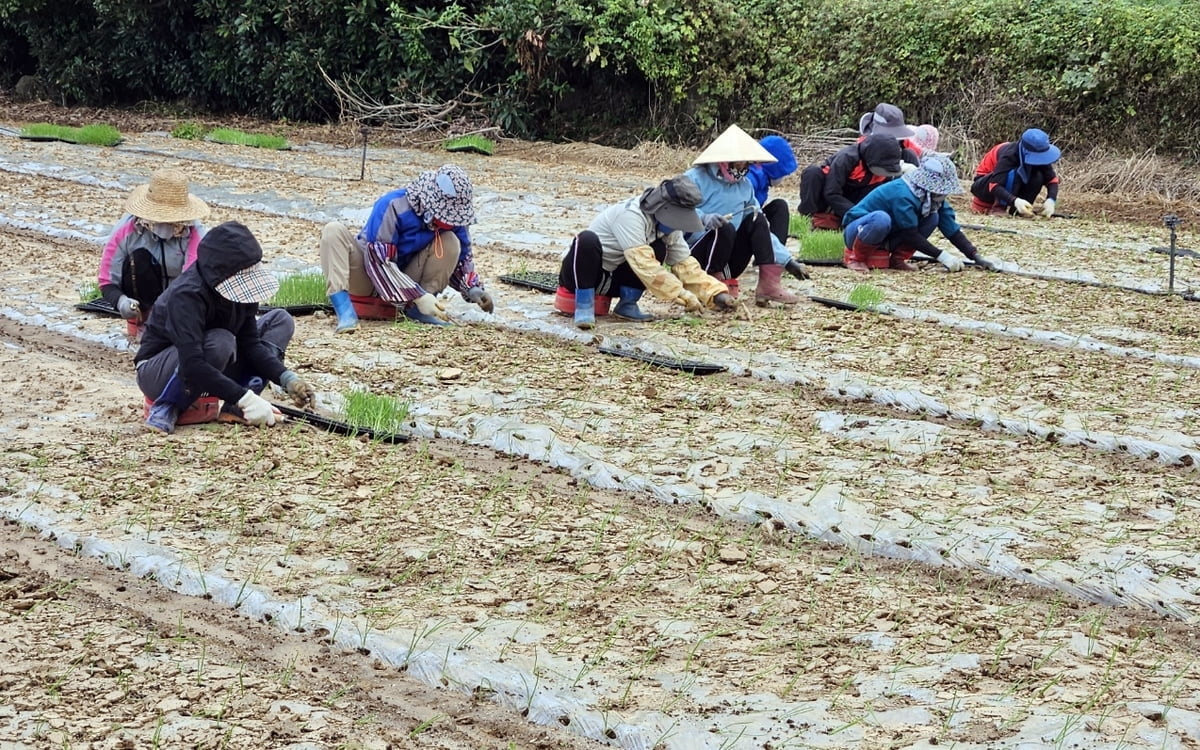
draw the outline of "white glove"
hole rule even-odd
[[[1051,218],[1054,214],[1056,202],[1051,198],[1047,198],[1044,202],[1042,213],[1042,216],[1046,218]]]
[[[430,293],[426,293],[415,300],[415,303],[421,313],[427,316],[433,317],[444,321],[449,319],[448,313],[443,303]]]
[[[907,174],[917,170],[918,166],[906,161],[901,160],[900,165],[901,174]]]
[[[249,424],[257,426],[274,426],[276,422],[276,414],[270,403],[250,390],[248,390],[236,404],[242,411],[243,416]]]
[[[140,302],[122,294],[118,301],[117,309],[122,317],[127,320],[134,320],[140,318]]]
[[[492,313],[494,309],[494,303],[491,296],[481,287],[477,286],[469,288],[467,292],[467,297],[469,301],[476,304],[485,312]]]
[[[1019,198],[1015,198],[1013,204],[1013,205],[1017,213],[1022,216],[1028,217],[1033,215],[1032,207],[1029,201]]]
[[[963,259],[944,250],[939,253],[936,260],[950,272],[961,272],[964,268],[964,264]]]

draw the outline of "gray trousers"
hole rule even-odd
[[[259,373],[248,372],[237,362],[236,339],[233,333],[226,329],[214,329],[206,332],[204,346],[204,357],[208,363],[236,382],[246,386],[253,376],[263,377]],[[172,346],[139,363],[136,376],[138,387],[147,398],[156,399],[178,368],[179,356],[176,347]],[[287,347],[294,335],[295,323],[290,314],[281,309],[273,309],[260,316],[257,321],[259,336],[272,352],[282,361]]]

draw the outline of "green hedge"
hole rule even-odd
[[[1120,0],[961,0],[951,3],[861,0],[462,0],[425,7],[400,0],[0,0],[0,66],[10,79],[36,71],[63,102],[108,105],[144,101],[185,102],[209,110],[320,122],[338,116],[338,104],[316,65],[383,102],[477,97],[490,121],[513,135],[604,138],[617,142],[649,137],[699,144],[730,122],[796,133],[815,128],[854,127],[859,114],[883,100],[902,105],[911,120],[956,125],[983,143],[1008,138],[1030,123],[1044,127],[1068,147],[1107,143],[1195,153],[1200,131],[1194,112],[1200,111],[1200,3]]]

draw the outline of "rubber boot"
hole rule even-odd
[[[796,259],[791,258],[784,267],[786,271],[798,280],[810,280],[810,275],[806,266]]]
[[[575,290],[575,298],[574,321],[576,326],[583,330],[592,330],[595,326],[595,292],[593,288]]]
[[[404,310],[404,316],[409,319],[419,323],[440,326],[450,326],[449,321],[444,321],[438,318],[424,314],[419,309],[415,304],[408,304]]]
[[[730,298],[735,300],[739,296],[740,288],[739,280],[735,278],[731,280],[722,270],[711,274],[713,277],[725,284]]]
[[[645,322],[653,320],[654,316],[640,310],[637,304],[645,290],[622,286],[619,290],[619,301],[613,311],[613,316],[626,320],[637,322]]]
[[[359,320],[348,291],[343,290],[328,296],[337,316],[337,323],[334,334],[355,331],[359,326]]]
[[[169,379],[151,407],[145,423],[148,428],[167,434],[172,434],[175,430],[177,420],[180,412],[190,406],[194,399],[186,390],[182,379],[176,370]]]
[[[893,249],[890,255],[889,266],[892,269],[902,271],[917,271],[918,267],[908,262],[915,252],[915,248],[909,247],[898,248]]]
[[[860,272],[868,272],[870,268],[867,263],[868,258],[872,252],[877,250],[878,246],[867,244],[856,238],[853,244],[844,251],[843,263],[848,269]]]
[[[785,289],[781,281],[783,266],[779,264],[763,264],[758,266],[759,278],[758,285],[755,292],[755,301],[758,306],[767,306],[771,300],[787,304],[794,304],[798,302],[798,297]]]

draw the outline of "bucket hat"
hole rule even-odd
[[[473,190],[471,182],[465,170],[453,164],[444,164],[436,170],[423,171],[406,189],[406,194],[414,211],[428,223],[436,220],[452,226],[465,226],[474,223]]]
[[[204,201],[190,193],[187,178],[182,172],[176,169],[161,169],[152,173],[149,184],[141,185],[133,189],[125,204],[126,213],[148,221],[164,223],[183,223],[202,219],[208,216],[210,212],[209,206]]]
[[[937,195],[950,195],[965,192],[958,180],[956,167],[949,157],[941,154],[933,154],[922,158],[918,169],[908,173],[903,178],[915,186]]]
[[[729,126],[724,132],[696,157],[692,164],[709,164],[725,162],[741,162],[771,164],[777,161],[775,156],[741,128],[735,124]]]
[[[703,199],[698,185],[688,176],[680,175],[661,182],[659,186],[647,190],[640,200],[640,208],[667,227],[685,232],[697,232],[704,228],[696,209]]]
[[[1022,163],[1034,166],[1048,165],[1057,162],[1061,155],[1060,149],[1052,144],[1047,133],[1037,128],[1030,128],[1023,133],[1019,142],[1019,150]]]
[[[936,152],[940,138],[940,134],[937,128],[930,124],[920,124],[914,130],[914,134],[911,138],[912,142],[921,149],[922,154],[923,152]]]
[[[859,120],[859,130],[861,135],[888,135],[900,139],[907,138],[913,135],[915,129],[905,124],[903,111],[894,105],[886,103],[881,103],[871,112],[865,113]]]

